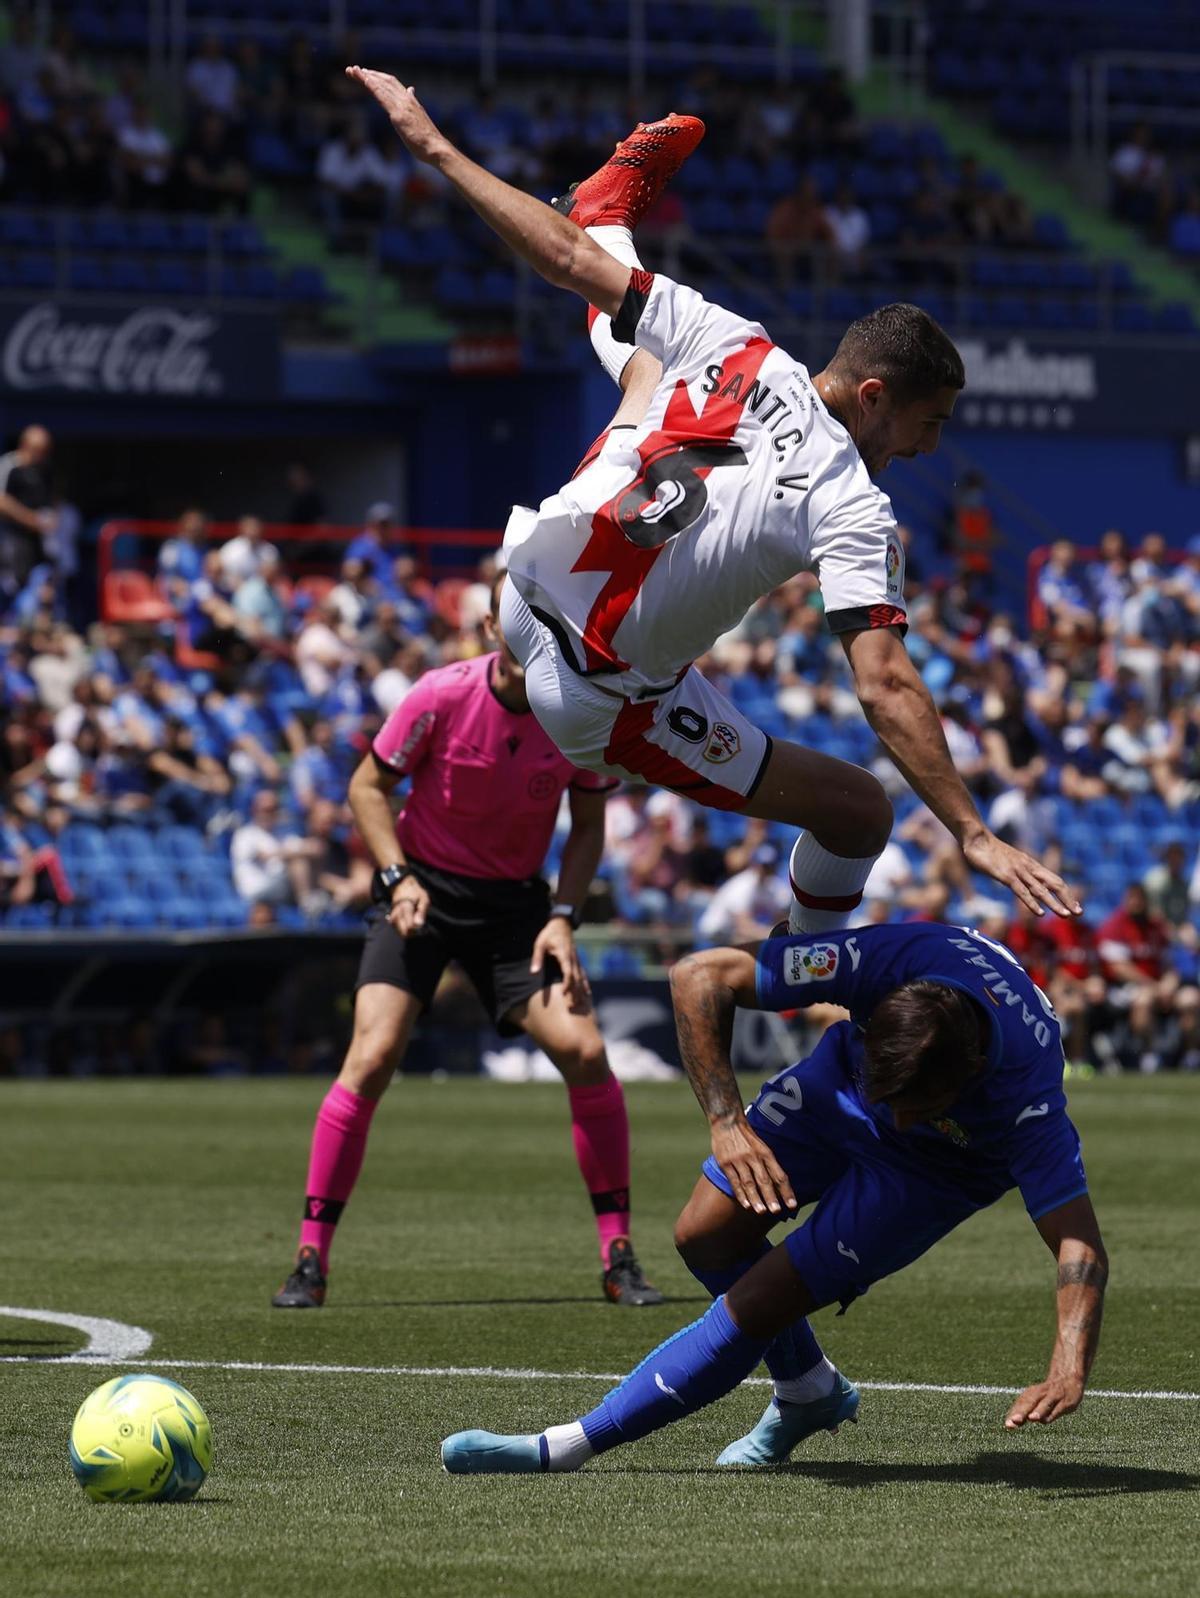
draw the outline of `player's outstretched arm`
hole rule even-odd
[[[413,92],[390,74],[350,65],[346,74],[372,94],[390,118],[393,128],[416,159],[439,170],[483,219],[524,260],[552,284],[571,290],[611,317],[618,313],[629,285],[630,270],[598,246],[582,229],[536,198],[513,187],[468,158],[436,126]]]
[[[1046,1379],[1025,1389],[1010,1409],[1005,1426],[1016,1430],[1027,1423],[1048,1424],[1079,1407],[1098,1345],[1109,1265],[1090,1198],[1084,1194],[1041,1217],[1035,1224],[1057,1259],[1057,1335]]]
[[[670,983],[681,1055],[696,1096],[710,1123],[713,1154],[732,1187],[739,1205],[758,1214],[796,1208],[796,1202],[789,1180],[767,1146],[748,1125],[729,1054],[736,1008],[757,1008],[755,949],[711,949],[684,958],[671,969]]]
[[[1024,852],[1003,842],[985,826],[952,760],[934,702],[895,630],[877,627],[841,635],[854,677],[857,694],[870,724],[910,785],[954,836],[970,865],[1007,887],[1030,910],[1040,916],[1047,907],[1062,918],[1081,914],[1083,908],[1061,877]]]

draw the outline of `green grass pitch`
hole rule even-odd
[[[205,1403],[215,1430],[215,1465],[198,1501],[187,1506],[92,1506],[73,1483],[65,1442],[74,1407],[109,1371],[44,1362],[81,1346],[80,1334],[50,1323],[0,1317],[0,1353],[40,1359],[0,1364],[0,1590],[17,1598],[170,1591],[198,1598],[471,1595],[842,1595],[847,1598],[1193,1595],[1200,1589],[1200,1404],[1194,1400],[1093,1398],[1078,1415],[1045,1431],[1006,1436],[1002,1396],[866,1390],[859,1426],[808,1441],[792,1467],[770,1475],[714,1471],[714,1455],[758,1417],[766,1389],[748,1386],[707,1411],[567,1478],[448,1478],[438,1464],[440,1437],[469,1424],[510,1431],[573,1418],[602,1395],[602,1380],[223,1369],[227,1363],[516,1368],[547,1372],[620,1372],[704,1307],[701,1293],[671,1251],[670,1228],[707,1144],[686,1085],[631,1088],[637,1242],[649,1273],[671,1297],[661,1309],[622,1312],[599,1299],[593,1228],[571,1154],[563,1092],[472,1081],[397,1083],[376,1120],[363,1182],[341,1226],[329,1305],[319,1313],[277,1313],[267,1303],[292,1256],[311,1118],[323,1087],[317,1081],[0,1083],[3,1304],[117,1318],[154,1332],[143,1366],[183,1380]],[[1200,1082],[1154,1080],[1084,1083],[1071,1096],[1114,1269],[1096,1388],[1200,1391]],[[840,1317],[823,1312],[815,1327],[839,1367],[866,1382],[1021,1385],[1042,1375],[1053,1335],[1052,1262],[1012,1195]],[[215,1362],[211,1368],[173,1368],[171,1359]]]

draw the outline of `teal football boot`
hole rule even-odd
[[[715,1461],[718,1466],[766,1467],[784,1463],[799,1442],[821,1429],[834,1433],[843,1422],[856,1423],[860,1397],[857,1389],[839,1371],[833,1390],[825,1397],[805,1403],[780,1402],[773,1396],[760,1420],[750,1433],[726,1447]]]

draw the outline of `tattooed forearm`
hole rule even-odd
[[[741,1114],[741,1100],[729,1055],[734,1014],[736,1005],[729,989],[713,979],[698,962],[690,958],[680,962],[672,974],[672,989],[681,1057],[698,1101],[710,1120]]]
[[[1096,1259],[1081,1259],[1068,1261],[1059,1265],[1057,1276],[1057,1286],[1061,1288],[1072,1286],[1091,1286],[1102,1292],[1105,1288],[1108,1276],[1107,1266],[1101,1261]]]

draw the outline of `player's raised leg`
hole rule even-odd
[[[450,1473],[528,1473],[572,1471],[596,1455],[643,1437],[724,1397],[751,1373],[776,1335],[817,1307],[782,1244],[765,1256],[698,1320],[661,1343],[589,1413],[566,1425],[550,1427],[538,1434],[506,1437],[481,1431],[467,1431],[450,1436],[442,1445],[442,1463]]]
[[[338,1077],[321,1104],[314,1125],[298,1251],[294,1268],[272,1300],[274,1307],[294,1309],[321,1307],[326,1295],[330,1253],[335,1230],[359,1176],[365,1155],[368,1133],[376,1109],[404,1053],[423,1004],[415,995],[387,983],[371,982],[357,989],[353,1037]]]
[[[602,1269],[601,1286],[608,1300],[623,1307],[639,1307],[663,1303],[663,1294],[646,1280],[633,1248],[631,1230],[629,1125],[623,1090],[609,1065],[603,1041],[585,992],[571,1003],[563,983],[555,983],[508,1012],[506,1020],[521,1027],[557,1066],[567,1087],[576,1160],[591,1200],[597,1230]]]

